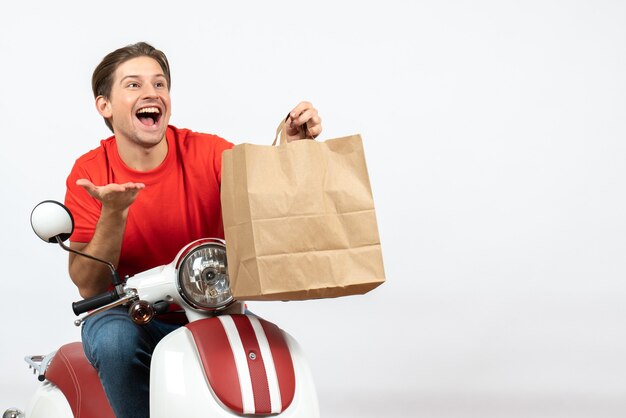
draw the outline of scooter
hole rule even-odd
[[[148,270],[122,280],[112,264],[69,248],[63,243],[72,235],[74,224],[70,211],[61,203],[48,200],[37,205],[30,216],[34,232],[44,241],[59,244],[63,249],[106,264],[111,270],[113,290],[72,304],[73,311],[79,317],[74,323],[78,327],[88,318],[117,306],[128,306],[128,313],[136,324],[145,324],[174,304],[182,307],[189,323],[170,333],[159,342],[153,354],[150,372],[150,417],[160,418],[205,416],[209,417],[266,416],[309,418],[320,417],[316,391],[310,369],[297,342],[288,334],[269,321],[246,313],[243,302],[235,300],[231,293],[227,268],[226,249],[224,240],[210,238],[197,240],[183,247],[171,263]],[[81,342],[72,342],[45,356],[30,356],[25,359],[42,383],[31,399],[25,413],[17,409],[7,409],[2,418],[103,418],[114,417],[95,370],[85,357]]]

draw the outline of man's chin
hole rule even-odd
[[[157,134],[158,133],[153,133],[149,135],[138,135],[137,138],[139,143],[147,148],[158,145],[161,142],[165,139],[165,136],[164,131],[163,133]]]
[[[116,127],[114,124],[114,133],[117,139],[123,141],[128,141],[137,145],[139,145],[147,149],[151,148],[157,145],[165,139],[165,133],[168,126],[164,124],[155,128],[149,127],[147,128],[142,125],[134,124],[125,128],[123,127]]]
[[[147,146],[156,145],[162,141],[165,137],[165,132],[167,127],[165,125],[158,127],[158,129],[147,128],[143,128],[136,129],[136,133],[135,137],[139,140],[139,142]]]

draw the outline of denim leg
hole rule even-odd
[[[105,392],[113,410],[117,418],[149,418],[149,370],[152,354],[157,343],[166,335],[180,326],[163,323],[155,320],[144,326],[135,325],[128,315],[126,308],[116,308],[93,316],[85,321],[82,330],[83,348],[88,359],[97,370]]]

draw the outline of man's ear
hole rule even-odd
[[[96,98],[96,107],[100,115],[106,119],[111,118],[112,114],[111,108],[108,99],[101,95]]]

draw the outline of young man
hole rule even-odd
[[[170,262],[182,247],[193,240],[204,237],[223,237],[220,202],[221,153],[234,145],[219,137],[169,126],[171,112],[169,64],[165,55],[146,43],[137,43],[114,51],[106,56],[94,71],[92,85],[97,109],[114,135],[77,160],[67,180],[66,204],[73,213],[75,224],[70,246],[116,265],[121,275],[129,275]],[[181,325],[156,319],[146,326],[141,327],[134,324],[123,309],[114,309],[87,319],[82,330],[83,346],[87,357],[97,370],[116,417],[149,417],[149,368],[152,351],[160,339]],[[83,298],[92,297],[110,288],[110,273],[107,267],[86,258],[69,254],[69,273]],[[290,112],[285,132],[289,141],[316,137],[322,129],[317,110],[308,102],[301,102]]]

